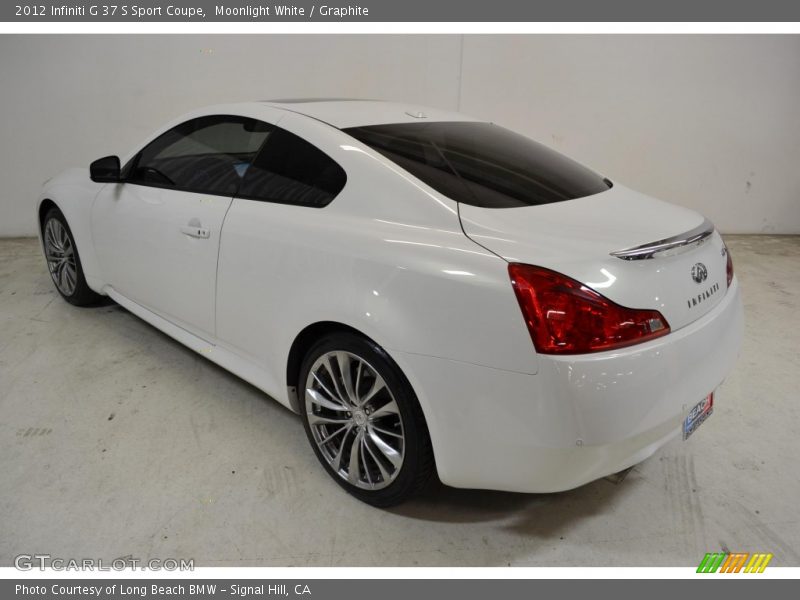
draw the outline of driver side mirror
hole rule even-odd
[[[121,181],[120,176],[120,160],[118,156],[108,156],[96,160],[90,164],[90,177],[92,181],[100,183],[116,183]]]

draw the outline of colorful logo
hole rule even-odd
[[[700,563],[697,569],[696,573],[763,573],[769,563],[774,555],[770,553],[730,553],[721,552],[717,553],[707,553]]]

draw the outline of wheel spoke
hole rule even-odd
[[[354,394],[356,401],[360,404],[359,394],[361,379],[361,375],[364,364],[363,361],[358,360],[358,363],[356,375],[356,380],[354,390],[355,394]]]
[[[75,287],[76,281],[75,273],[72,268],[69,264],[65,263],[64,270],[65,276],[67,283],[68,292],[71,294]]]
[[[402,440],[405,437],[401,434],[378,427],[371,423],[367,426],[369,431],[374,431],[382,435],[386,435],[397,438]]]
[[[381,453],[384,456],[390,461],[395,468],[399,467],[402,461],[402,456],[391,446],[387,443],[374,431],[369,431],[369,437],[376,447]]]
[[[65,249],[69,242],[67,234],[65,228],[59,223],[57,230],[59,236],[59,240],[62,249]]]
[[[45,231],[46,237],[46,241],[50,244],[53,249],[60,251],[59,245],[56,239],[56,236],[54,230],[54,220],[50,220],[47,225]]]
[[[332,433],[317,442],[319,445],[323,445],[329,442],[334,438],[340,434],[340,433],[349,431],[350,427],[350,424],[345,424]]]
[[[61,234],[60,232],[61,228],[60,224],[56,221],[51,221],[52,224],[51,231],[52,242],[58,249],[63,251],[63,245],[61,239]]]
[[[358,434],[354,439],[351,445],[350,452],[348,470],[348,480],[352,483],[356,484],[359,480],[359,452],[360,442],[362,438],[362,434]]]
[[[336,357],[345,393],[348,401],[353,405],[357,405],[357,399],[354,392],[351,369],[352,363],[350,355],[345,352],[337,352]]]
[[[366,439],[365,440],[365,446],[373,461],[377,466],[380,472],[384,482],[388,482],[391,477],[389,473],[386,469],[382,461],[375,455]]]
[[[336,395],[343,404],[347,404],[346,395],[342,393],[342,391],[339,382],[340,377],[335,374],[330,358],[330,356],[326,356],[324,364],[330,376],[334,386],[336,393]]]
[[[366,460],[366,456],[364,448],[366,444],[366,438],[362,435],[360,439],[359,450],[360,456],[360,460],[368,483],[371,485],[373,484],[372,478]]]
[[[61,263],[59,269],[59,286],[63,292],[67,293],[68,285],[66,279],[66,267],[65,263]]]
[[[334,470],[338,473],[341,468],[341,461],[343,457],[346,442],[350,432],[348,431],[343,438],[341,443],[338,449],[336,454],[330,462],[330,463]]]
[[[388,402],[379,408],[374,411],[371,415],[372,418],[375,419],[383,417],[390,415],[399,415],[399,410],[395,400],[393,399]]]
[[[335,393],[330,390],[316,373],[312,373],[313,377],[316,382],[322,389],[333,401],[338,403],[342,406],[346,406],[345,402]]]
[[[306,392],[307,397],[310,398],[313,403],[333,411],[338,411],[342,412],[347,411],[347,408],[341,404],[332,401],[325,398],[324,396],[314,389],[308,388]]]
[[[307,414],[310,425],[316,425],[333,424],[331,425],[349,423],[351,419],[341,413],[331,417],[319,415],[309,411]]]
[[[374,382],[369,392],[363,397],[359,401],[359,405],[363,406],[369,402],[376,394],[386,387],[383,379],[376,372]]]

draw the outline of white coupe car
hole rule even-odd
[[[434,472],[449,486],[535,492],[566,490],[637,464],[675,436],[687,437],[713,412],[714,392],[734,365],[742,337],[744,315],[729,253],[714,226],[697,213],[634,192],[519,134],[460,114],[388,102],[333,100],[286,100],[215,106],[188,114],[163,128],[128,156],[99,158],[89,169],[71,169],[46,183],[37,205],[43,248],[56,289],[72,305],[90,305],[105,295],[167,334],[251,383],[301,415],[311,447],[332,478],[358,499],[381,507],[399,503],[421,489]]]

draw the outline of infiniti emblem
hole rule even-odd
[[[692,278],[695,282],[699,284],[706,280],[708,276],[707,270],[706,266],[702,263],[696,263],[691,270],[691,274]]]

